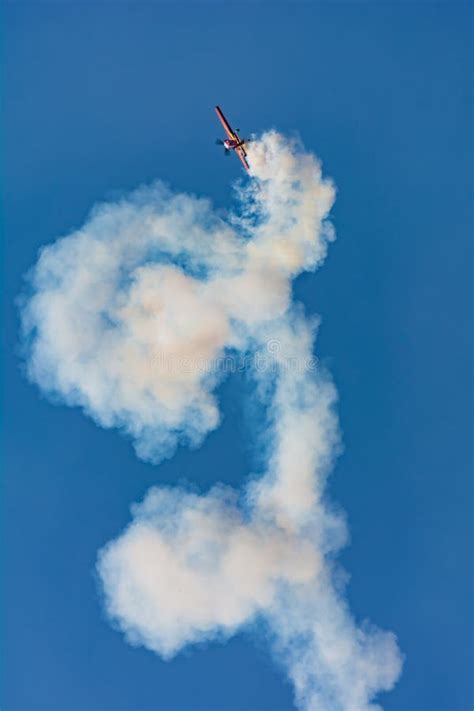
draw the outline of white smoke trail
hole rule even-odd
[[[333,556],[347,540],[344,519],[331,511],[324,498],[324,485],[338,441],[334,388],[326,375],[311,366],[314,327],[291,301],[291,280],[303,270],[314,269],[322,262],[333,233],[326,219],[335,197],[332,183],[323,179],[316,159],[272,131],[253,144],[250,153],[252,180],[241,192],[241,212],[225,221],[214,213],[208,200],[172,193],[160,183],[139,190],[117,204],[98,206],[82,229],[43,250],[32,276],[33,292],[22,313],[29,346],[28,375],[45,391],[81,407],[103,427],[120,427],[133,438],[138,455],[154,462],[171,455],[178,441],[196,445],[220,420],[214,389],[222,375],[218,360],[227,353],[256,354],[266,358],[266,368],[253,368],[257,395],[268,410],[267,468],[261,478],[247,483],[243,496],[220,484],[203,496],[177,488],[151,488],[142,503],[132,507],[133,520],[125,531],[99,552],[98,567],[108,613],[132,644],[141,644],[168,659],[189,643],[229,635],[257,617],[265,619],[271,629],[274,649],[293,682],[297,706],[308,711],[363,711],[377,708],[371,702],[378,692],[392,688],[401,671],[401,658],[394,635],[366,625],[358,627],[347,608]]]

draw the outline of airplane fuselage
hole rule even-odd
[[[245,144],[243,140],[239,141],[229,139],[225,139],[223,143],[225,148],[229,150],[237,148]]]

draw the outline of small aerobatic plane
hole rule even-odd
[[[238,135],[239,129],[233,130],[229,124],[219,106],[215,106],[215,110],[227,136],[225,140],[218,139],[215,144],[224,145],[225,155],[228,155],[232,149],[236,153],[247,171],[249,170],[249,165],[246,158],[247,154],[244,146],[248,141],[248,139],[244,140]]]

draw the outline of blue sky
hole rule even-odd
[[[345,446],[329,484],[330,496],[348,513],[352,542],[340,557],[351,576],[348,598],[354,614],[395,632],[407,661],[397,689],[379,700],[392,711],[461,711],[472,706],[472,452],[472,359],[471,282],[472,254],[472,12],[468,3],[214,4],[42,3],[7,3],[3,9],[4,250],[5,318],[4,396],[8,407],[4,423],[3,459],[4,593],[2,710],[6,711],[212,711],[286,711],[293,708],[291,688],[265,651],[265,645],[244,632],[228,643],[192,649],[167,664],[145,649],[129,647],[104,618],[93,575],[97,550],[128,523],[130,502],[140,500],[151,484],[191,479],[204,490],[218,477],[239,487],[250,467],[251,451],[245,426],[246,393],[237,378],[224,383],[220,392],[224,421],[197,452],[182,451],[157,468],[137,460],[128,441],[114,431],[101,430],[77,410],[49,404],[22,376],[15,300],[40,246],[80,225],[93,203],[159,177],[178,189],[210,196],[219,207],[230,204],[231,182],[240,176],[238,161],[225,159],[213,144],[220,131],[211,107],[218,102],[246,133],[272,127],[300,135],[307,148],[317,152],[339,189],[333,215],[338,237],[322,270],[298,279],[294,291],[309,312],[323,315],[316,353],[332,371],[340,396],[339,410]]]

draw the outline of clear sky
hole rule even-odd
[[[470,3],[180,3],[70,2],[12,2],[3,5],[3,191],[5,330],[3,523],[4,593],[2,711],[288,711],[293,708],[291,688],[265,651],[265,643],[244,632],[227,643],[193,648],[167,664],[145,649],[129,647],[104,618],[94,573],[97,550],[127,525],[130,502],[139,501],[151,484],[190,479],[204,490],[218,478],[239,487],[251,464],[251,450],[245,430],[246,396],[238,379],[227,380],[219,392],[225,420],[198,451],[179,450],[175,457],[157,467],[138,461],[125,437],[100,429],[78,410],[48,403],[23,377],[19,350],[17,297],[42,245],[80,225],[93,203],[159,177],[178,189],[210,196],[218,207],[230,204],[232,181],[241,175],[238,160],[225,160],[213,141],[220,133],[212,108],[219,102],[244,133],[272,127],[300,135],[307,148],[317,153],[339,189],[333,216],[338,237],[322,270],[299,278],[294,291],[309,312],[323,316],[316,352],[331,370],[340,395],[339,411],[345,446],[329,484],[331,496],[348,514],[352,542],[340,558],[350,574],[349,601],[354,614],[395,632],[406,659],[401,681],[381,702],[387,711],[464,711],[472,707],[472,370],[472,11]]]

